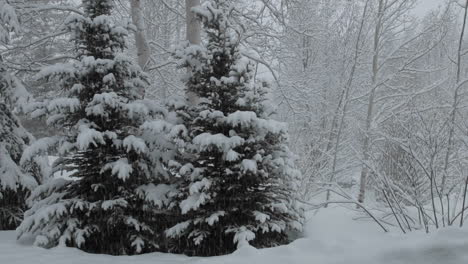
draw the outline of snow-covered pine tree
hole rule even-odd
[[[46,167],[41,165],[40,158],[33,158],[32,160],[21,163],[21,158],[24,151],[33,138],[22,126],[14,113],[14,108],[20,108],[24,98],[29,96],[22,84],[12,75],[8,72],[0,53],[0,230],[6,230],[15,229],[22,219],[24,210],[26,209],[26,199],[29,194],[42,180],[43,171]],[[8,43],[10,32],[19,32],[20,26],[14,8],[5,1],[0,0],[0,43]]]
[[[148,148],[141,136],[140,124],[154,111],[149,105],[138,99],[138,93],[147,83],[147,78],[138,66],[134,65],[130,59],[119,53],[125,48],[126,29],[115,25],[111,22],[112,0],[83,0],[85,16],[73,15],[67,20],[66,24],[74,34],[78,54],[74,62],[47,67],[38,74],[39,78],[57,79],[61,85],[63,97],[54,99],[44,104],[34,112],[37,116],[42,113],[48,116],[49,124],[63,129],[63,135],[45,140],[46,145],[57,144],[61,156],[54,166],[72,172],[73,182],[60,179],[41,186],[30,198],[37,201],[25,215],[25,219],[18,229],[18,237],[27,234],[36,235],[35,245],[46,247],[61,245],[75,247],[88,252],[118,255],[123,254],[135,254],[153,251],[158,247],[158,217],[147,198],[147,193],[154,190],[151,164],[147,154]]]
[[[26,200],[30,192],[42,182],[42,175],[40,167],[33,167],[29,170],[20,163],[22,154],[28,144],[32,141],[32,137],[22,126],[7,104],[3,102],[3,94],[0,92],[0,230],[12,230],[16,228],[23,218],[23,213],[26,208]],[[2,67],[0,64],[0,91],[6,83],[9,84],[4,80],[8,78],[8,74],[2,71]]]
[[[197,96],[199,104],[189,104],[176,110],[186,128],[184,143],[178,142],[180,149],[176,159],[170,164],[176,176],[181,177],[179,203],[181,218],[178,223],[166,231],[167,236],[176,240],[174,251],[192,255],[218,255],[232,252],[238,247],[248,244],[258,247],[269,247],[289,242],[287,231],[291,229],[301,229],[303,217],[294,200],[294,181],[300,174],[295,168],[292,156],[287,146],[287,132],[286,125],[269,118],[266,96],[266,87],[255,83],[252,77],[253,63],[241,54],[236,29],[231,19],[232,9],[229,1],[221,0],[210,0],[201,8],[195,8],[194,11],[202,21],[205,33],[208,39],[204,47],[192,45],[178,54],[184,66],[189,67],[190,71],[187,86],[188,92]]]

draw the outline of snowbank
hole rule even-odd
[[[116,257],[112,256],[88,254],[73,248],[56,248],[48,250],[31,246],[29,241],[15,242],[15,232],[0,232],[0,263],[5,264],[62,264],[66,263],[81,264],[135,264],[168,263],[247,264],[251,263],[260,264],[393,264],[459,264],[468,263],[468,229],[448,228],[428,235],[417,232],[405,236],[398,233],[384,234],[374,222],[352,220],[355,214],[339,207],[335,207],[327,209],[323,209],[316,214],[309,213],[305,237],[297,240],[289,245],[275,248],[258,250],[246,245],[229,256],[202,258],[158,253],[135,256]]]

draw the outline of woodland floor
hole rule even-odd
[[[415,232],[408,235],[404,235],[397,232],[383,233],[374,222],[362,220],[355,220],[356,213],[341,207],[336,206],[313,213],[309,213],[305,233],[305,238],[298,239],[289,245],[268,249],[259,250],[249,247],[242,248],[230,255],[220,257],[202,258],[158,253],[135,256],[116,257],[112,256],[87,254],[76,249],[66,248],[56,248],[48,250],[32,246],[29,241],[15,242],[15,232],[0,232],[0,264],[7,264],[133,264],[176,263],[241,264],[335,264],[457,264],[468,263],[468,229],[449,228],[434,232],[428,235],[421,232]]]

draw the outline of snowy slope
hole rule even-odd
[[[31,246],[27,241],[15,242],[15,232],[0,232],[0,264],[66,264],[70,263],[75,264],[136,264],[169,263],[246,264],[250,263],[263,264],[374,264],[457,264],[468,263],[468,230],[462,230],[455,228],[450,228],[428,235],[421,233],[415,233],[405,236],[397,233],[383,234],[375,223],[371,222],[353,220],[354,214],[339,207],[335,207],[319,211],[316,215],[310,214],[306,232],[306,237],[298,240],[289,245],[270,249],[257,250],[249,247],[242,248],[236,252],[227,256],[206,258],[191,258],[184,256],[157,253],[138,256],[120,257],[88,254],[75,249],[65,248],[57,248],[48,250]]]

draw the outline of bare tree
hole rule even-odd
[[[375,124],[376,118],[375,108],[378,100],[377,93],[380,88],[386,87],[387,83],[391,81],[393,73],[390,71],[388,75],[384,76],[386,68],[391,67],[393,52],[399,50],[391,46],[393,39],[397,39],[399,35],[403,33],[398,27],[403,27],[406,23],[405,16],[415,4],[415,0],[395,0],[393,1],[379,0],[375,12],[375,25],[372,38],[370,88],[367,94],[367,108],[365,118],[365,124],[363,130],[364,138],[362,148],[362,158],[364,162],[369,162],[372,140],[372,128]],[[359,202],[364,203],[369,171],[368,166],[363,165],[360,176],[360,185],[358,199]],[[410,42],[418,38],[414,37],[398,46],[402,48]]]

